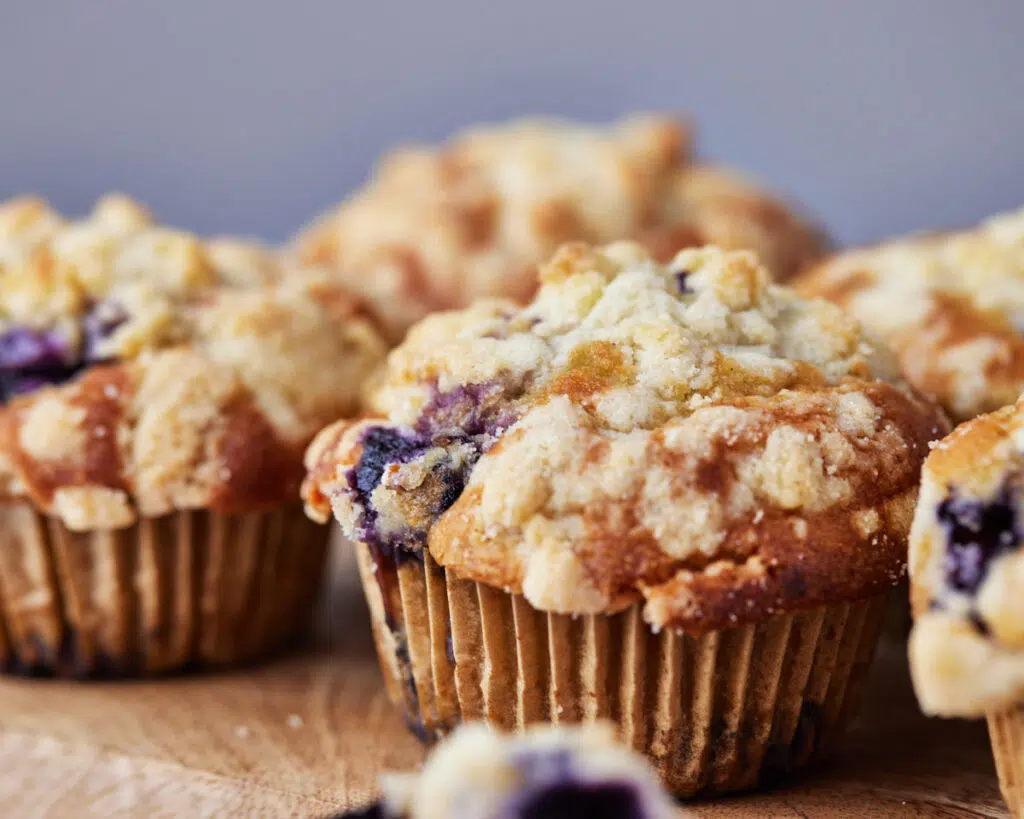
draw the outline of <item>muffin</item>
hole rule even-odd
[[[942,716],[987,717],[1004,796],[1016,815],[1024,814],[1024,601],[1021,593],[1024,583],[1024,399],[1012,405],[963,424],[934,448],[923,467],[921,493],[910,538],[910,579],[915,620],[910,643],[911,670],[917,694],[924,712]]]
[[[615,721],[626,743],[648,755],[671,790],[680,795],[747,788],[801,764],[836,738],[855,708],[889,589],[905,573],[906,541],[927,443],[947,431],[940,411],[901,382],[893,360],[863,337],[856,322],[826,301],[806,302],[771,280],[752,253],[707,248],[683,251],[668,265],[658,264],[641,245],[623,242],[600,249],[570,244],[541,269],[542,289],[526,307],[493,300],[425,319],[393,353],[369,400],[374,416],[334,425],[319,435],[307,454],[306,509],[319,521],[334,513],[356,548],[389,693],[421,736],[432,740],[463,720],[481,719],[506,730],[534,723]]]
[[[361,817],[385,819],[591,819],[673,819],[677,812],[645,761],[615,743],[610,725],[602,724],[573,729],[538,726],[522,736],[502,736],[481,725],[465,725],[435,750],[421,774],[383,777],[383,799],[375,805],[345,814],[341,819]]]
[[[114,195],[99,201],[87,219],[69,222],[37,198],[20,198],[0,205],[0,667],[8,671],[80,676],[149,674],[248,661],[283,644],[303,625],[317,590],[327,534],[304,516],[298,494],[304,449],[323,424],[357,410],[359,382],[384,358],[384,342],[353,296],[321,274],[284,268],[253,244],[224,240],[207,245],[192,235],[157,226],[140,204]]]
[[[693,164],[690,134],[677,120],[654,116],[635,116],[609,126],[599,127],[549,120],[523,120],[465,131],[440,146],[403,149],[385,156],[369,184],[299,233],[292,247],[301,260],[333,267],[350,286],[369,298],[383,317],[393,340],[399,340],[410,325],[433,311],[465,306],[478,297],[500,296],[522,301],[529,298],[537,286],[536,268],[565,241],[580,240],[596,243],[641,237],[667,262],[681,248],[709,243],[756,250],[777,276],[785,278],[821,255],[825,243],[821,233],[767,192],[718,169]]]
[[[962,421],[1014,402],[1024,388],[1024,336],[1021,323],[1024,318],[1024,209],[993,218],[971,230],[949,234],[918,236],[839,254],[798,278],[794,285],[803,295],[826,297],[840,304],[880,336],[895,350],[906,377],[919,389],[935,397],[955,421]]]

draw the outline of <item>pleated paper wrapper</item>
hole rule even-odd
[[[834,746],[855,712],[887,610],[887,592],[863,601],[826,606],[695,637],[665,629],[655,634],[642,618],[640,605],[613,615],[567,616],[536,611],[523,597],[452,576],[428,556],[390,558],[357,543],[360,571],[372,617],[375,641],[391,699],[402,709],[410,728],[425,741],[437,740],[461,721],[483,720],[503,730],[518,730],[534,722],[573,723],[609,719],[616,723],[623,741],[651,759],[666,786],[678,796],[742,790],[773,783]]]
[[[280,649],[308,624],[320,584],[330,530],[306,519],[299,505],[233,516],[196,509],[142,520],[124,529],[74,532],[24,501],[0,506],[0,669],[14,673],[85,677],[145,676],[198,668],[245,664]]]
[[[1018,817],[1024,815],[1024,705],[988,715],[989,731],[1002,793],[1014,816]]]

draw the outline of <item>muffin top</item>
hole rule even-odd
[[[778,276],[787,276],[822,253],[822,236],[772,196],[717,169],[693,166],[689,131],[676,120],[654,116],[636,116],[603,128],[550,120],[523,120],[465,131],[440,146],[402,149],[385,156],[369,184],[297,235],[293,248],[301,260],[330,266],[375,306],[396,342],[411,324],[433,311],[469,305],[477,297],[498,296],[524,301],[537,289],[536,267],[564,242],[579,239],[597,244],[625,238],[643,238],[667,262],[680,248],[710,243],[757,250]]]
[[[911,589],[915,623],[910,645],[915,686],[923,708],[930,713],[971,716],[1024,701],[1024,535],[1024,405],[1024,400],[964,424],[936,446],[924,464],[919,505],[915,515],[910,544]]]
[[[463,725],[436,748],[420,775],[384,777],[384,798],[378,805],[344,815],[344,819],[560,819],[577,816],[592,819],[672,819],[677,812],[645,759],[616,743],[611,725],[601,723],[579,727],[534,726],[523,735],[500,735],[480,724]]]
[[[436,561],[465,577],[524,595],[536,608],[565,613],[617,611],[643,599],[647,621],[698,632],[838,599],[854,599],[896,582],[903,572],[918,471],[930,441],[947,430],[940,411],[901,382],[891,359],[865,339],[857,322],[826,301],[804,301],[775,283],[751,253],[708,248],[682,251],[669,265],[658,264],[639,244],[622,242],[597,250],[581,244],[566,246],[541,270],[542,288],[527,307],[496,300],[425,319],[392,354],[368,401],[376,417],[336,424],[323,432],[308,451],[304,495],[309,513],[323,521],[332,508],[349,536],[378,549],[416,555],[425,546]]]
[[[288,269],[255,243],[232,240],[201,241],[195,236],[155,225],[145,209],[124,196],[102,198],[87,219],[69,222],[38,199],[25,197],[0,205],[0,499],[27,498],[76,530],[130,526],[138,514],[153,516],[188,507],[248,512],[295,496],[302,476],[302,450],[319,427],[357,409],[359,382],[383,359],[385,345],[355,298],[325,276],[312,271]]]
[[[907,378],[920,389],[934,396],[955,420],[964,420],[1014,402],[1024,386],[1024,209],[993,218],[973,230],[943,235],[919,236],[840,254],[801,276],[794,286],[805,295],[826,297],[840,303],[884,339],[897,354]]]

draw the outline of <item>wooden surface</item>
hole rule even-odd
[[[387,704],[373,655],[361,593],[348,581],[339,583],[324,608],[324,629],[317,645],[295,657],[246,672],[144,683],[88,684],[13,680],[0,682],[0,818],[187,816],[317,817],[370,799],[379,770],[414,768],[424,753]],[[900,647],[893,644],[881,652],[865,713],[836,760],[784,790],[680,807],[680,815],[724,819],[739,817],[1005,817],[982,723],[928,720],[916,712]],[[335,570],[344,578],[348,567],[341,563]]]

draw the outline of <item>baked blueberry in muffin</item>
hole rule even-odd
[[[357,550],[390,694],[431,738],[462,720],[484,718],[504,728],[606,717],[618,722],[635,747],[648,750],[675,793],[752,787],[778,758],[797,765],[839,732],[863,671],[887,592],[904,575],[907,537],[926,445],[948,429],[939,409],[904,383],[892,359],[833,304],[803,300],[773,281],[753,254],[709,248],[683,251],[667,265],[659,263],[639,244],[619,243],[601,249],[568,245],[541,269],[542,288],[527,306],[483,300],[464,310],[433,315],[414,327],[372,386],[368,417],[333,425],[310,446],[304,495],[310,515],[326,521],[332,510]],[[754,706],[727,706],[729,696],[766,698],[756,709],[772,724],[754,727],[737,717]],[[786,753],[807,713],[821,714],[803,755]],[[711,705],[705,684],[724,693]]]
[[[668,819],[676,814],[670,801],[660,788],[655,775],[640,757],[615,744],[610,725],[597,725],[579,729],[536,728],[521,737],[502,736],[480,725],[465,726],[436,749],[423,771],[415,776],[384,778],[384,799],[376,805],[344,814],[344,819],[367,816],[382,819]]]
[[[1024,335],[1021,331],[1024,314],[1024,210],[994,217],[971,230],[898,239],[875,247],[843,252],[805,273],[793,284],[802,294],[835,300],[875,332],[894,350],[907,377],[917,388],[935,397],[954,420],[965,420],[1014,402],[1024,389]]]
[[[297,513],[303,450],[326,422],[356,412],[361,382],[382,359],[385,345],[358,300],[327,275],[291,267],[254,245],[234,240],[203,241],[193,235],[156,224],[143,207],[124,196],[108,196],[85,219],[67,220],[38,199],[26,197],[0,204],[0,634],[0,667],[73,673],[154,671],[255,655],[262,638],[280,643],[315,591],[324,538]],[[219,589],[232,581],[236,584],[235,610],[218,611]],[[273,572],[280,573],[279,598],[271,586]]]
[[[711,242],[727,248],[756,250],[775,275],[784,279],[820,256],[827,243],[817,229],[771,194],[724,170],[695,163],[688,128],[668,117],[637,115],[603,128],[554,120],[524,120],[467,130],[439,146],[408,148],[385,155],[371,180],[362,189],[299,233],[293,247],[301,260],[326,265],[340,272],[345,282],[368,298],[382,316],[393,340],[398,341],[411,324],[433,311],[469,305],[475,298],[494,296],[526,300],[537,287],[536,268],[564,242],[574,240],[602,243],[625,238],[641,238],[664,261],[681,249]]]

